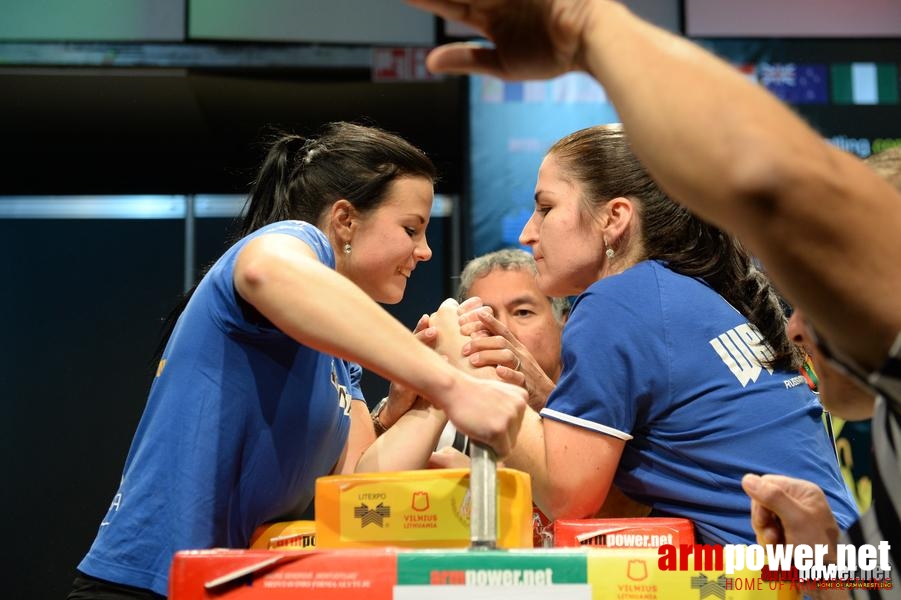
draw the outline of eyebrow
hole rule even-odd
[[[520,304],[537,304],[538,302],[535,296],[530,293],[526,293],[519,296],[514,297],[507,302],[508,306]]]

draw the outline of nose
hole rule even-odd
[[[417,244],[416,248],[414,250],[414,258],[418,261],[428,261],[432,256],[432,251],[429,245],[425,236],[423,236],[421,243]]]
[[[533,246],[537,241],[537,227],[535,224],[535,214],[534,210],[529,219],[524,226],[519,238],[519,243],[524,246]]]

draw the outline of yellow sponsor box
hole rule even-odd
[[[330,476],[317,479],[315,508],[317,547],[324,548],[397,546],[401,547],[440,548],[465,547],[470,544],[470,520],[471,504],[468,469],[435,469],[429,470]],[[529,548],[533,546],[531,489],[529,475],[520,471],[500,467],[497,471],[498,510],[498,546],[502,548]]]

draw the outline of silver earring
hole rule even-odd
[[[605,248],[605,254],[608,259],[612,259],[615,255],[615,251],[610,247],[608,245],[605,237],[604,236],[603,241]]]
[[[352,249],[351,245],[349,242],[344,244],[343,248],[343,252],[347,255],[351,254]]]

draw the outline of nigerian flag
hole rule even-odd
[[[831,65],[831,77],[832,99],[834,104],[899,104],[899,87],[898,67],[893,63],[864,63],[840,63]]]

